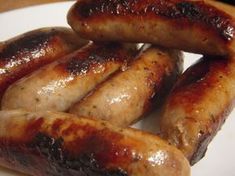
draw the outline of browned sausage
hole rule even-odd
[[[0,44],[0,97],[8,86],[17,80],[42,66],[47,64],[71,52],[88,42],[78,37],[71,29],[62,27],[55,27],[51,28],[44,28],[35,30],[21,35]]]
[[[235,51],[235,12],[227,13],[228,6],[221,4],[218,7],[217,2],[211,1],[203,2],[205,1],[173,0],[164,1],[160,0],[117,0],[113,1],[103,0],[80,0],[71,8],[68,14],[68,22],[74,30],[80,34],[80,35],[89,39],[100,41],[120,41],[153,43],[167,47],[181,49],[186,51],[207,54],[215,54],[224,55]]]
[[[204,57],[199,62],[192,66],[187,70],[176,84],[175,88],[173,89],[166,102],[161,124],[161,136],[171,144],[179,148],[191,162],[193,164],[200,160],[204,155],[208,145],[221,127],[229,113],[230,113],[234,106],[235,94],[235,57],[226,58]]]
[[[169,145],[158,137],[139,131],[132,129],[121,129],[104,122],[81,118],[68,114],[47,112],[43,113],[31,113],[19,110],[13,111],[4,111],[0,112],[0,165],[35,176],[129,176],[190,176],[190,170],[189,163],[182,153],[174,147]]]
[[[97,44],[91,43],[86,46],[65,57],[46,66],[35,72],[34,73],[23,78],[17,82],[11,85],[5,93],[2,99],[2,109],[13,109],[22,108],[33,111],[43,110],[66,111],[70,106],[78,101],[82,98],[98,84],[107,79],[110,75],[126,66],[127,62],[134,58],[137,53],[135,45],[113,43],[103,44]]]
[[[86,97],[81,101],[74,105],[70,110],[70,112],[79,116],[90,117],[96,119],[101,119],[109,121],[109,122],[118,126],[128,126],[151,111],[152,105],[160,102],[168,92],[182,70],[182,53],[178,51],[156,47],[150,47],[140,54],[136,60],[130,65],[126,71],[117,73],[111,78],[107,80]]]

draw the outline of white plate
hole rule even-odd
[[[8,12],[4,13],[0,13],[0,24],[1,28],[0,35],[0,41],[5,40],[14,36],[30,30],[42,27],[51,26],[56,26],[60,25],[64,26],[68,26],[66,20],[66,15],[69,8],[73,2],[67,2],[63,3],[55,3],[47,5],[36,6]],[[192,176],[235,176],[235,132],[234,128],[235,120],[235,112],[233,112],[228,119],[222,129],[217,135],[213,141],[209,146],[208,151],[205,156],[199,163],[192,167]],[[199,55],[189,54],[185,54],[185,69],[193,62],[200,57]],[[7,176],[20,175],[17,173],[11,172],[5,169],[0,169],[0,176]]]

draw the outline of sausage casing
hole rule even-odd
[[[128,126],[150,111],[153,104],[159,103],[170,89],[173,84],[176,80],[178,76],[182,71],[182,53],[178,51],[156,47],[150,47],[141,53],[133,63],[124,71],[116,74],[96,88],[95,90],[82,100],[71,107],[70,112],[79,116],[90,117],[95,119],[99,118],[100,119],[106,120],[113,124],[120,126]]]
[[[99,83],[103,81],[113,73],[125,66],[128,61],[132,59],[137,52],[135,45],[113,43],[105,44],[99,44],[91,43],[86,46],[65,57],[46,66],[26,77],[11,85],[5,93],[2,100],[2,109],[13,109],[22,108],[33,111],[43,110],[66,111],[70,106],[78,101],[90,91]]]
[[[151,43],[161,45],[170,48],[174,48],[197,53],[220,55],[224,55],[235,51],[235,22],[234,13],[226,13],[227,7],[226,5],[221,4],[219,8],[213,5],[218,3],[213,1],[209,2],[200,1],[170,0],[166,1],[158,0],[118,0],[114,1],[102,0],[79,0],[70,10],[67,19],[71,27],[82,36],[95,41],[118,41]]]
[[[61,57],[77,49],[88,42],[78,37],[71,29],[62,27],[53,27],[51,28],[43,28],[32,31],[21,35],[0,44],[0,94],[1,96],[7,87],[17,80],[39,68],[40,67],[60,58]]]
[[[166,102],[161,123],[161,136],[171,144],[177,146],[190,161],[192,165],[203,157],[206,151],[208,145],[222,125],[233,108],[234,107],[235,93],[235,57],[223,58],[216,58],[212,56],[202,58],[199,62],[189,68],[183,75],[176,84],[175,88],[173,89]]]
[[[1,151],[0,160],[0,165],[32,175],[37,176],[51,176],[56,175],[60,176],[64,175],[71,176],[79,175],[94,176],[143,176],[147,175],[156,176],[190,176],[190,170],[188,162],[181,152],[174,147],[169,145],[164,141],[157,137],[143,132],[132,129],[121,129],[101,121],[95,121],[88,119],[79,118],[70,114],[46,112],[31,113],[20,110],[15,110],[11,111],[4,111],[0,112],[0,147]]]

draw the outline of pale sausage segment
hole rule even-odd
[[[135,45],[129,45],[113,43],[105,44],[97,44],[91,43],[79,50],[63,58],[59,61],[54,62],[44,67],[30,75],[20,80],[11,86],[5,93],[2,100],[2,109],[13,109],[22,108],[33,111],[44,110],[65,111],[73,104],[82,98],[98,84],[103,81],[109,76],[126,65],[128,61],[134,57],[137,52]]]
[[[109,79],[103,83],[91,93],[81,101],[74,105],[70,110],[71,113],[81,116],[88,117],[95,119],[101,119],[106,120],[113,124],[120,126],[128,126],[151,111],[152,105],[160,102],[169,91],[171,87],[176,80],[178,76],[182,71],[182,53],[178,51],[156,47],[150,47],[138,56],[136,60],[130,65],[126,71],[117,73]]]

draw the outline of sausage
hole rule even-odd
[[[54,112],[29,112],[21,110],[0,111],[0,147],[1,151],[0,160],[0,165],[25,173],[35,176],[63,176],[61,175],[74,176],[82,175],[91,176],[143,176],[147,175],[156,176],[190,176],[190,168],[187,160],[181,152],[158,137],[153,135],[129,128],[123,129],[110,125],[105,122],[81,118],[70,114]]]
[[[210,142],[219,130],[234,106],[235,94],[235,56],[224,58],[212,56],[205,56],[197,63],[189,68],[178,81],[167,99],[160,124],[161,132],[161,136],[171,144],[179,148],[193,165],[203,157]]]
[[[136,60],[130,65],[126,71],[117,73],[98,87],[90,94],[81,101],[75,104],[70,110],[70,112],[79,116],[90,117],[96,119],[101,119],[109,121],[109,122],[118,126],[128,126],[151,111],[153,104],[159,103],[168,92],[180,73],[182,72],[182,53],[178,51],[156,47],[150,47],[140,54]]]
[[[60,58],[61,57],[71,52],[85,44],[87,42],[76,35],[71,29],[62,27],[52,27],[48,28],[43,28],[39,29],[29,32],[23,34],[0,44],[0,98],[7,88],[7,87],[17,80],[39,68],[40,67]]]
[[[170,48],[180,49],[191,52],[216,55],[226,55],[235,52],[235,19],[234,11],[227,13],[228,6],[222,4],[218,7],[216,2],[212,1],[208,2],[200,1],[171,0],[167,1],[157,0],[117,0],[113,1],[103,0],[79,0],[73,5],[68,14],[67,19],[69,24],[77,33],[85,38],[97,41],[118,41],[151,43]]]
[[[103,81],[114,72],[125,67],[128,61],[132,59],[137,52],[135,45],[113,43],[101,44],[90,43],[86,46],[65,57],[46,66],[13,84],[9,88],[5,93],[2,100],[2,109],[13,109],[22,108],[33,111],[43,110],[66,111],[73,104],[81,99],[99,83]]]

